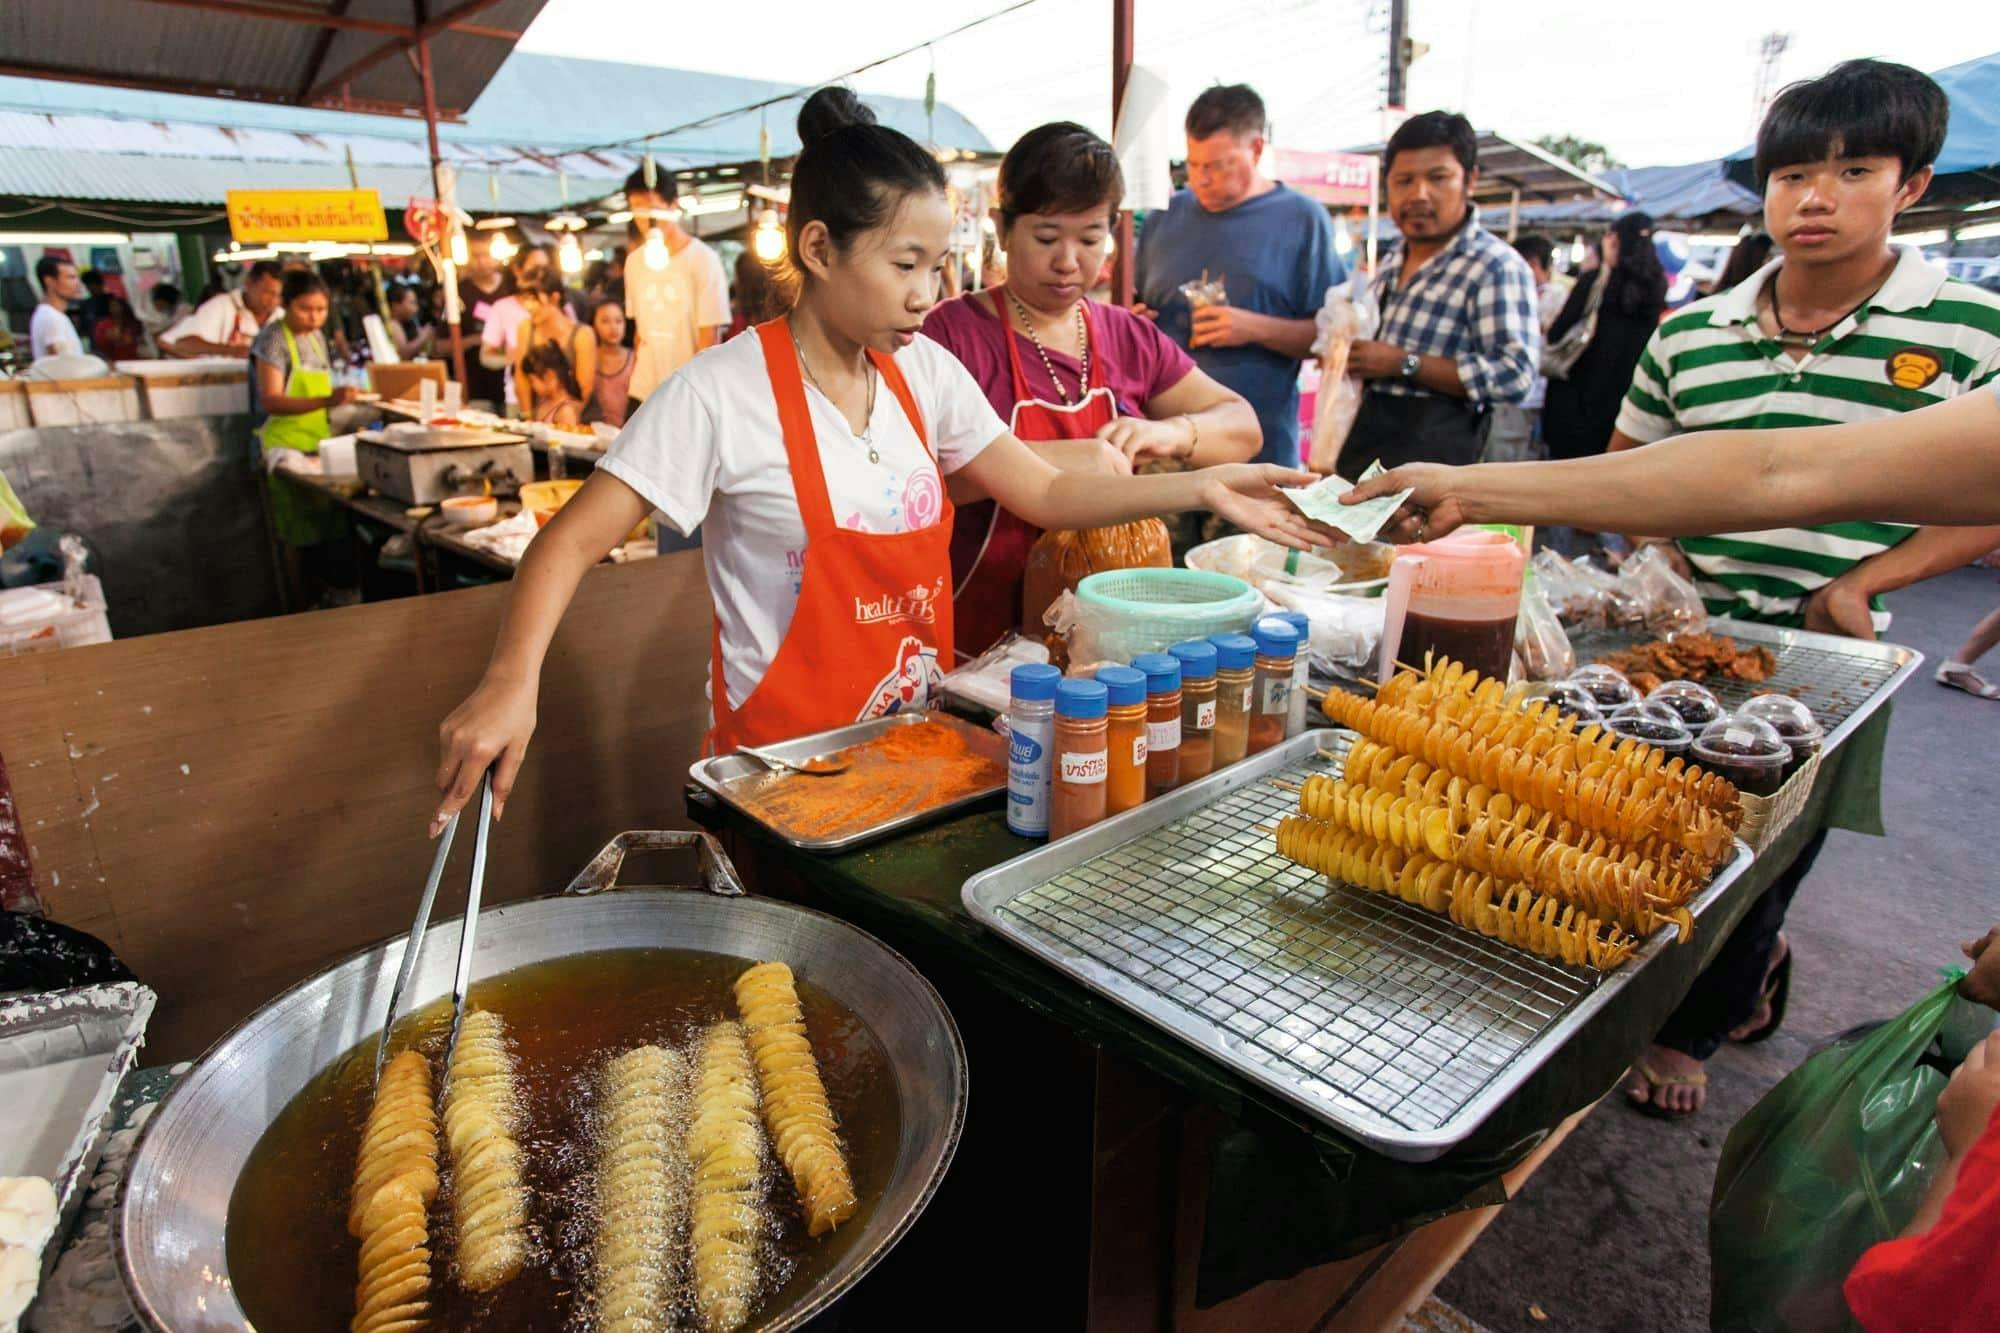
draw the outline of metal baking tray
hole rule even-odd
[[[1709,621],[1708,632],[1774,650],[1779,664],[1767,682],[1752,684],[1712,677],[1703,682],[1727,708],[1735,708],[1754,695],[1776,691],[1792,695],[1808,706],[1827,734],[1823,748],[1831,753],[1918,670],[1924,659],[1921,652],[1903,645],[1854,639],[1789,628],[1719,618]],[[1579,666],[1603,654],[1660,638],[1643,631],[1610,631],[1585,634],[1573,642]]]
[[[518,433],[494,431],[468,427],[426,427],[411,425],[400,425],[382,430],[366,430],[358,433],[357,438],[360,442],[381,446],[405,453],[420,453],[441,450],[504,446],[525,443],[526,437]]]
[[[107,1113],[122,1079],[134,1066],[155,1001],[154,991],[131,981],[9,997],[0,1007],[0,1176],[38,1176],[50,1181],[57,1198],[57,1220],[43,1245],[41,1276],[45,1279],[91,1186],[109,1129]]]
[[[808,836],[788,827],[775,824],[739,800],[740,791],[733,789],[740,779],[761,776],[769,771],[755,760],[734,753],[697,761],[690,769],[691,780],[787,844],[805,850],[828,853],[848,850],[961,810],[1005,792],[1008,742],[997,733],[945,713],[919,710],[858,723],[759,748],[781,759],[799,761],[866,741],[893,728],[931,721],[962,733],[969,747],[1000,765],[999,781],[958,798],[896,817],[838,837]]]
[[[1303,734],[1257,756],[967,880],[961,895],[968,910],[988,927],[1315,1118],[1399,1160],[1429,1161],[1463,1140],[1653,957],[1674,944],[1671,930],[1655,934],[1632,961],[1608,975],[1562,965],[1477,934],[1398,900],[1329,880],[1278,855],[1269,827],[1296,810],[1297,793],[1274,784],[1338,770],[1352,733],[1324,730]],[[1734,856],[1691,905],[1697,919],[1751,863],[1751,851],[1739,841]]]

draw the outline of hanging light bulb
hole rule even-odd
[[[662,230],[656,225],[648,230],[643,247],[644,260],[648,269],[655,272],[664,271],[668,266],[670,259],[670,253]]]
[[[752,250],[758,260],[767,265],[774,264],[784,257],[786,249],[786,240],[775,209],[766,208],[760,212],[759,219],[752,237]]]
[[[583,267],[583,253],[574,231],[564,235],[558,247],[558,264],[561,272],[572,275],[580,273]]]
[[[490,253],[495,261],[503,265],[507,264],[517,252],[517,248],[504,231],[495,231],[490,246]]]
[[[463,229],[455,226],[451,235],[449,247],[449,256],[451,263],[463,269],[469,262],[469,254],[467,241]]]

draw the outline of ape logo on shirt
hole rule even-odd
[[[935,622],[943,591],[943,580],[941,576],[930,586],[919,585],[899,594],[889,594],[875,599],[855,598],[855,619],[857,624],[868,625],[900,622],[930,624]]]
[[[1944,368],[1941,357],[1930,349],[1917,346],[1907,346],[1893,353],[1885,360],[1885,370],[1891,383],[1904,390],[1917,390],[1926,387],[1938,378]]]
[[[940,694],[943,674],[938,662],[937,649],[913,636],[904,636],[897,649],[894,667],[877,685],[857,721],[866,721],[894,714],[909,709],[923,709]]]

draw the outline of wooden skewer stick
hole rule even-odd
[[[1303,788],[1300,784],[1277,778],[1271,778],[1269,783],[1272,787],[1293,792],[1302,792]]]

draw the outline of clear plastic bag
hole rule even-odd
[[[1708,617],[1704,604],[1693,583],[1675,569],[1664,547],[1647,544],[1624,562],[1617,577],[1619,588],[1636,604],[1640,621],[1648,632],[1664,637],[1685,633],[1701,633],[1707,628]]]
[[[1909,1223],[1945,1156],[1935,1122],[1935,1105],[1948,1077],[1926,1059],[1952,1005],[1955,977],[1889,1023],[1840,1037],[1796,1068],[1737,1123],[1723,1147],[1710,1209],[1711,1327],[1729,1332],[1850,1327],[1841,1284],[1866,1248],[1896,1235]]]
[[[1332,473],[1361,404],[1364,385],[1360,378],[1346,373],[1347,360],[1353,341],[1375,337],[1381,317],[1367,278],[1358,268],[1348,286],[1330,288],[1315,321],[1318,330],[1312,351],[1320,357],[1321,375],[1307,465],[1311,470],[1325,474]]]
[[[1610,581],[1587,572],[1555,550],[1546,548],[1533,554],[1530,568],[1547,602],[1563,625],[1580,630],[1604,629],[1610,622]]]
[[[1515,658],[1523,678],[1535,681],[1564,679],[1576,668],[1575,654],[1560,619],[1544,593],[1532,569],[1524,581],[1515,637]]]

